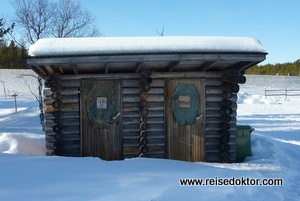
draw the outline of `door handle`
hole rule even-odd
[[[197,118],[196,116],[196,120],[198,120],[202,118],[203,114],[204,113],[200,114]]]
[[[112,117],[113,120],[117,119],[119,117],[120,113],[119,111],[114,117]]]

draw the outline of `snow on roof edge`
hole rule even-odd
[[[188,36],[170,36],[166,37],[108,37],[74,38],[50,38],[40,39],[34,44],[29,47],[29,56],[48,56],[71,55],[96,54],[129,53],[148,53],[171,52],[200,52],[198,51],[207,52],[254,52],[265,53],[266,49],[262,45],[259,40],[248,37],[230,37]]]

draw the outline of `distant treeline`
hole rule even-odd
[[[289,63],[278,64],[271,64],[259,65],[249,68],[251,69],[246,70],[246,74],[266,75],[282,75],[299,76],[300,64],[300,59],[292,63],[288,62]]]
[[[24,69],[28,68],[26,65],[26,57],[28,56],[27,51],[25,48],[22,48],[16,45],[15,45],[14,41],[11,41],[9,45],[3,40],[0,40],[0,69]]]

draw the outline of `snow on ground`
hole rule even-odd
[[[154,200],[291,200],[300,200],[300,100],[300,96],[284,98],[284,96],[264,97],[264,88],[275,88],[300,89],[300,81],[298,77],[258,76],[247,76],[247,83],[241,86],[238,103],[238,123],[249,125],[256,129],[252,133],[252,156],[247,158],[243,163],[228,164],[199,162],[193,163],[171,160],[138,158],[121,161],[103,161],[97,158],[87,157],[83,158],[67,157],[45,157],[44,136],[39,121],[38,103],[28,90],[28,86],[21,80],[11,82],[6,79],[15,76],[17,72],[6,71],[0,70],[0,80],[5,81],[5,88],[10,92],[5,96],[1,86],[0,89],[0,200]],[[284,182],[282,186],[249,185],[245,186],[238,185],[216,186],[211,185],[185,186],[180,185],[179,180],[184,178],[197,179],[233,179],[245,178],[256,179],[268,179],[281,178]],[[18,112],[14,112],[12,93],[18,93]],[[33,78],[26,83],[34,83],[36,79]]]

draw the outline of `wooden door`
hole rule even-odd
[[[204,90],[205,88],[203,79],[168,79],[166,83],[166,88],[167,92],[166,99],[166,116],[167,148],[167,154],[169,159],[181,160],[194,162],[197,161],[204,161],[204,132],[203,128],[204,110],[205,103]]]
[[[118,160],[123,158],[122,137],[121,127],[122,115],[121,104],[122,100],[121,87],[121,79],[83,79],[81,82],[80,96],[81,105],[81,156],[90,156],[99,157],[104,160]]]

